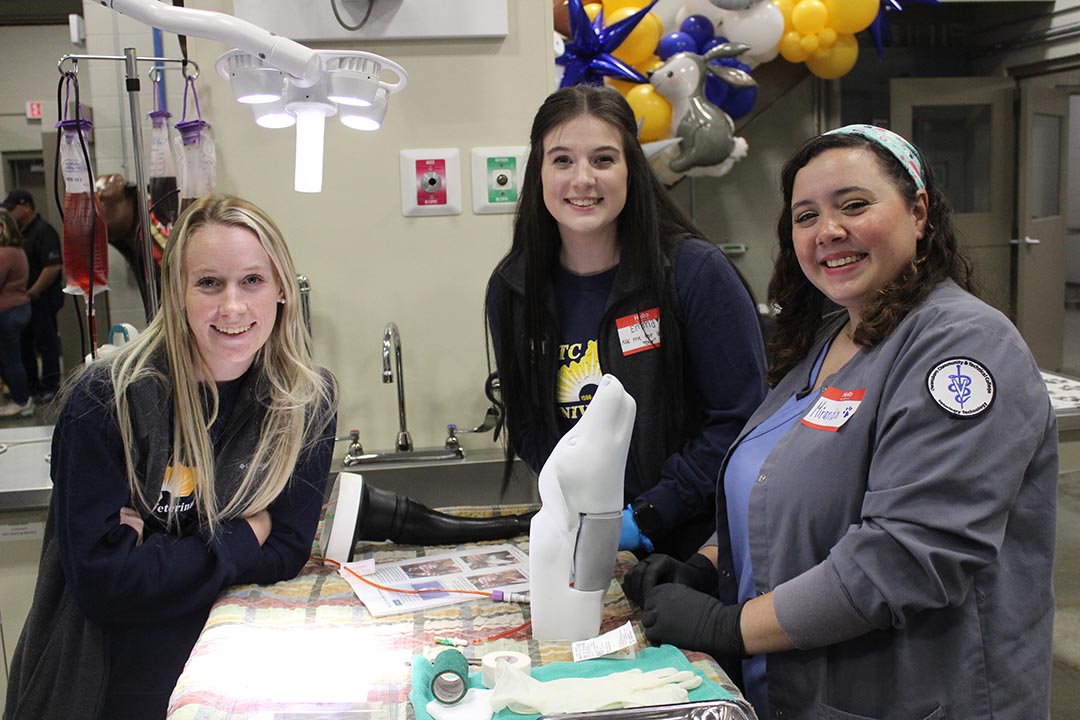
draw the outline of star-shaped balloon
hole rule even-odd
[[[879,61],[884,61],[884,46],[892,44],[892,36],[891,27],[887,18],[887,11],[893,9],[900,11],[904,10],[899,0],[881,0],[881,6],[879,12],[868,29],[875,46]],[[911,2],[925,4],[940,4],[940,0],[907,0]]]
[[[568,4],[571,39],[565,43],[565,53],[556,59],[556,63],[565,67],[560,87],[566,87],[577,84],[603,85],[605,76],[637,83],[647,83],[647,78],[633,67],[614,57],[611,52],[618,48],[655,4],[654,0],[637,12],[609,26],[604,26],[602,9],[597,15],[595,21],[590,22],[581,0],[569,0]]]

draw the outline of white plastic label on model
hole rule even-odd
[[[515,210],[527,159],[528,149],[522,145],[509,147],[487,147],[473,148],[471,152],[472,183],[473,189],[473,209],[476,214],[510,213]]]
[[[462,211],[460,160],[459,151],[454,148],[420,149],[401,150],[400,157],[402,204],[402,215],[408,216],[457,215]]]

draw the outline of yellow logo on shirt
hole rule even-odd
[[[582,355],[579,345],[560,347],[560,354],[563,358],[570,357],[580,357],[578,361],[568,363],[560,367],[556,391],[556,398],[560,411],[566,419],[577,420],[584,412],[592,398],[603,374],[599,362],[597,341],[590,339]]]
[[[179,465],[174,465],[167,468],[164,475],[161,494],[155,507],[155,512],[162,513],[167,513],[171,504],[174,504],[177,512],[189,510],[194,506],[193,498],[198,472],[196,468]]]

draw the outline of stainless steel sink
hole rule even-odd
[[[464,459],[465,454],[463,449],[430,448],[413,450],[370,453],[357,455],[347,454],[342,463],[348,467],[359,465],[390,463],[397,464],[447,461]]]
[[[367,462],[346,466],[342,460],[335,460],[330,472],[349,472],[359,474],[376,487],[405,495],[433,508],[463,505],[475,505],[539,503],[536,476],[522,460],[515,460],[505,493],[501,492],[504,467],[504,453],[498,448],[466,450],[465,456],[451,459],[435,459],[426,453],[439,454],[453,452],[441,449],[377,453],[370,454],[384,457],[401,456],[382,462]]]

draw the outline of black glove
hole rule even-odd
[[[663,554],[652,554],[637,563],[626,575],[623,582],[624,592],[629,599],[639,606],[644,606],[644,599],[654,587],[667,583],[674,583],[687,586],[699,591],[714,595],[718,594],[718,573],[710,560],[704,556],[696,553],[685,563]]]
[[[653,588],[646,596],[642,620],[646,638],[655,644],[668,643],[680,648],[705,652],[718,659],[725,656],[742,658],[746,656],[740,623],[742,603],[735,605],[725,605],[716,598],[683,585],[665,584]]]

